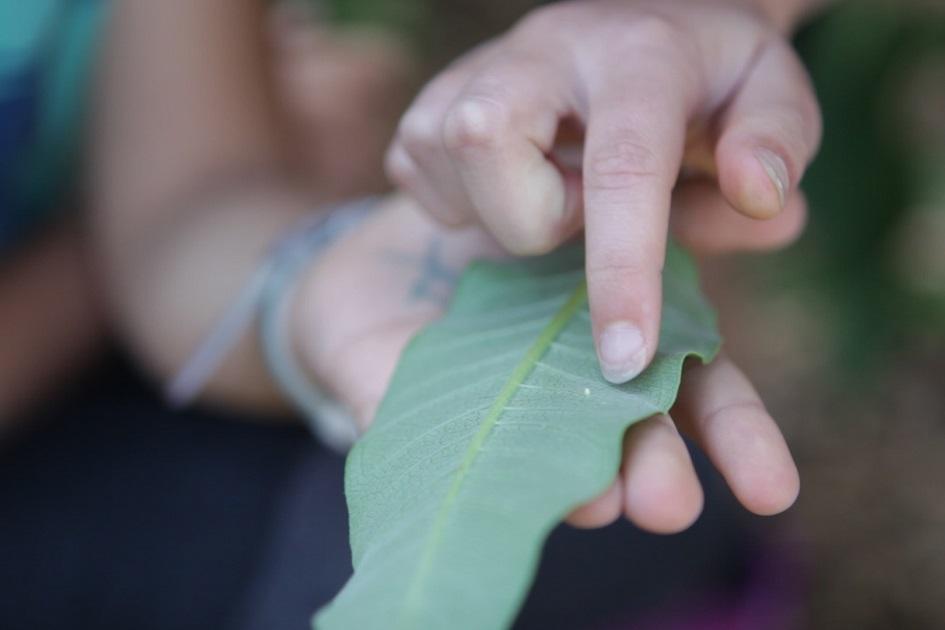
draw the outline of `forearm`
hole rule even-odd
[[[294,193],[283,162],[279,128],[271,103],[262,37],[262,3],[255,0],[166,0],[125,0],[117,3],[107,47],[95,124],[92,180],[94,229],[114,320],[133,351],[157,378],[164,381],[176,372],[225,310],[259,262],[269,244],[306,209],[306,203]],[[276,409],[282,404],[266,373],[253,336],[248,334],[214,377],[205,392],[209,398],[256,409]]]
[[[112,272],[113,305],[123,337],[145,368],[159,381],[167,384],[193,355],[205,336],[213,330],[264,261],[270,247],[308,208],[282,181],[260,174],[258,180],[247,174],[248,181],[219,188],[175,207],[176,219],[161,227],[118,273]],[[200,398],[211,402],[261,412],[282,411],[286,408],[265,367],[255,327],[248,328],[203,389]]]

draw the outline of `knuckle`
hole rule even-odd
[[[586,271],[588,275],[603,279],[625,280],[627,278],[653,276],[662,277],[662,266],[654,262],[660,258],[631,256],[621,249],[611,253],[603,253],[588,259]]]
[[[547,5],[534,9],[521,18],[516,27],[520,31],[531,33],[544,38],[558,30],[562,24],[567,25],[574,23],[575,13],[572,3],[564,2]]]
[[[391,181],[401,187],[408,188],[412,186],[416,180],[417,174],[416,169],[409,158],[402,149],[396,148],[389,151],[385,158],[384,165],[386,174]]]
[[[667,45],[672,46],[678,45],[680,41],[680,30],[677,24],[664,14],[653,11],[646,11],[640,13],[633,18],[627,26],[630,37],[650,45],[661,46]]]
[[[443,128],[443,141],[448,151],[461,153],[471,149],[489,149],[497,146],[508,129],[510,116],[507,107],[494,98],[483,96],[465,96],[448,111]]]
[[[786,52],[790,70],[790,82],[797,86],[795,92],[796,98],[790,106],[794,113],[797,120],[795,129],[798,136],[808,147],[807,152],[812,155],[819,144],[822,131],[822,115],[811,78],[802,62],[794,51],[787,47]]]
[[[712,424],[731,420],[737,415],[745,414],[758,415],[767,415],[767,410],[762,402],[756,398],[744,398],[738,400],[728,401],[714,408],[707,410],[696,418],[697,423],[705,430],[707,426]]]
[[[650,147],[634,134],[614,134],[615,139],[592,157],[588,165],[590,178],[589,186],[599,189],[624,189],[629,187],[634,180],[650,179],[659,175],[660,171],[659,159]]]
[[[616,58],[631,58],[643,60],[653,73],[661,75],[665,80],[678,85],[696,85],[703,81],[700,69],[704,63],[697,42],[685,28],[671,17],[655,9],[641,9],[633,11],[625,20],[614,22],[603,39],[609,56]]]
[[[546,254],[553,250],[560,242],[556,231],[546,226],[540,225],[534,225],[518,216],[515,220],[508,221],[501,231],[494,231],[503,246],[509,253],[519,256],[530,256]]]
[[[422,154],[434,148],[438,142],[439,136],[439,126],[437,118],[425,108],[413,107],[403,116],[398,128],[398,138],[409,153],[416,154]]]

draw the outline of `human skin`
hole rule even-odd
[[[119,0],[115,7],[97,101],[92,162],[92,231],[112,316],[127,344],[156,379],[166,381],[175,373],[232,300],[275,239],[318,203],[294,176],[278,112],[274,109],[263,36],[264,7],[255,0],[164,1]],[[368,425],[403,346],[417,329],[440,314],[450,287],[441,287],[437,301],[410,300],[413,285],[425,271],[424,265],[393,265],[388,255],[393,247],[406,259],[425,259],[431,242],[441,242],[445,263],[457,272],[469,259],[498,252],[493,236],[478,229],[451,230],[426,218],[410,195],[385,198],[375,217],[314,261],[297,288],[291,327],[296,349],[312,376],[356,412],[362,427]],[[797,472],[783,439],[746,378],[724,358],[709,367],[688,370],[674,420],[658,418],[638,424],[625,439],[625,464],[608,493],[571,516],[574,524],[600,526],[623,514],[647,530],[669,532],[685,528],[698,516],[703,496],[677,426],[703,446],[747,508],[766,515],[788,507],[798,492]],[[803,201],[795,195],[771,221],[758,222],[730,210],[723,196],[702,197],[698,213],[686,200],[701,190],[695,186],[677,191],[671,229],[682,242],[702,253],[778,247],[792,240],[804,223]],[[207,386],[202,399],[236,408],[277,413],[289,408],[266,372],[255,336],[248,333]]]
[[[821,122],[817,103],[802,65],[782,33],[794,3],[769,4],[780,8],[774,17],[755,3],[727,0],[575,0],[536,9],[506,33],[472,51],[430,82],[405,114],[386,163],[393,180],[416,197],[433,216],[450,225],[483,224],[507,250],[520,255],[544,254],[583,230],[586,245],[589,303],[602,374],[610,382],[623,383],[639,374],[654,356],[659,334],[662,270],[674,187],[696,206],[726,202],[734,211],[758,220],[773,217],[792,204],[804,203],[796,188],[819,143]],[[576,148],[582,156],[572,165],[557,152],[563,135],[577,136]],[[679,178],[682,170],[689,179],[699,174],[698,195]],[[693,221],[704,232],[714,228]]]
[[[506,33],[468,53],[429,83],[406,112],[387,158],[388,174],[440,221],[449,226],[482,225],[510,252],[522,255],[546,253],[583,230],[591,320],[603,377],[620,384],[637,376],[653,358],[659,337],[662,267],[670,224],[694,242],[717,246],[740,217],[758,221],[803,213],[804,199],[797,186],[820,141],[821,119],[809,79],[785,36],[819,2],[760,0],[575,0],[536,9]],[[628,432],[623,479],[573,518],[589,525],[608,523],[621,510],[640,525],[659,532],[681,530],[698,515],[703,497],[678,430],[668,419],[654,419]],[[765,452],[782,466],[763,491],[735,491],[750,510],[772,514],[792,504],[798,488],[796,471],[779,448]],[[716,411],[713,417],[732,416],[729,427],[768,415],[752,395],[742,405]],[[743,378],[730,371],[728,379],[705,379],[724,389]],[[763,249],[768,243],[761,237],[750,246]],[[680,417],[680,427],[693,423]]]
[[[352,120],[379,118],[378,100],[404,98],[392,93],[375,94],[377,78],[371,59],[382,55],[387,81],[395,82],[403,52],[379,42],[347,60],[343,53],[355,45],[341,35],[298,25],[291,16],[268,14],[268,3],[252,0],[211,0],[207,2],[121,0],[115,2],[104,48],[94,109],[90,177],[91,233],[112,316],[127,346],[156,378],[166,381],[183,363],[279,234],[316,207],[366,188],[378,186],[382,150]],[[203,391],[204,399],[262,412],[289,411],[263,366],[255,337],[247,335]],[[329,115],[347,101],[341,122]],[[319,170],[330,155],[336,156],[329,173]],[[322,93],[313,93],[308,84],[315,79]],[[310,140],[326,127],[317,146]]]
[[[375,215],[355,232],[333,245],[301,280],[295,305],[295,344],[316,379],[350,407],[361,430],[368,428],[404,345],[419,328],[442,314],[456,278],[471,259],[507,255],[482,228],[446,229],[425,215],[416,202],[405,196],[392,196],[382,201]],[[702,491],[681,435],[687,435],[705,451],[743,505],[757,514],[774,514],[791,505],[798,491],[798,475],[783,437],[749,381],[724,355],[708,366],[688,365],[677,403],[670,414],[636,424],[625,436],[623,465],[612,486],[598,499],[572,513],[569,523],[585,527],[602,526],[623,514],[647,530],[667,533],[688,528],[702,508]],[[787,244],[799,233],[797,219],[765,224],[765,237],[771,246]],[[731,240],[712,244],[702,239],[696,250],[704,254],[730,251]],[[694,244],[677,232],[680,242],[691,248]]]

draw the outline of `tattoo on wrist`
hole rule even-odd
[[[392,251],[387,254],[388,261],[415,269],[417,273],[408,291],[406,299],[411,302],[430,302],[442,307],[446,305],[452,293],[458,279],[459,271],[448,264],[442,255],[443,243],[438,237],[432,237],[427,242],[425,251],[421,254],[398,251]]]

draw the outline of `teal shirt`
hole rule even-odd
[[[106,7],[106,0],[0,0],[0,252],[24,237],[30,230],[55,211],[63,193],[68,189],[78,145],[89,75]]]

